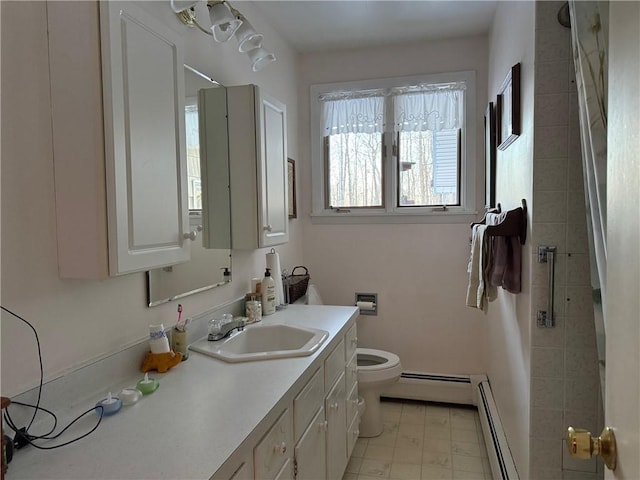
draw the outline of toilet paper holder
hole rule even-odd
[[[361,293],[355,292],[355,305],[359,307],[360,311],[360,315],[377,315],[377,310],[378,306],[376,293]]]

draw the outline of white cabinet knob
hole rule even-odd
[[[189,240],[193,241],[196,239],[197,235],[197,231],[195,230],[187,233],[185,233],[183,234],[183,238]]]
[[[326,421],[323,421],[318,424],[319,430],[324,431],[326,432],[328,429],[328,421],[324,420]]]
[[[355,338],[351,340],[351,344],[355,346],[356,344],[357,346],[357,337],[355,337]]]
[[[287,450],[286,444],[287,443],[283,442],[280,444],[274,445],[274,452],[280,454],[280,455],[284,455],[285,454]]]
[[[339,408],[339,402],[335,402],[331,404],[330,407],[331,410],[338,410]]]
[[[357,429],[353,431],[353,435],[357,437],[359,436],[359,430]]]
[[[273,229],[272,225],[266,225],[262,228],[266,231],[271,232]]]

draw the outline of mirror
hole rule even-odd
[[[190,230],[197,230],[198,234],[191,246],[191,258],[189,262],[153,270],[147,272],[148,306],[155,306],[231,282],[231,258],[229,178],[226,115],[226,102],[214,104],[208,103],[206,117],[200,110],[198,103],[198,91],[205,89],[223,92],[225,88],[206,75],[185,64],[185,118],[188,183],[188,197],[190,217]],[[202,150],[203,158],[199,158]]]

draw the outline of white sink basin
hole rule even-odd
[[[323,330],[292,325],[279,324],[265,325],[252,325],[224,340],[216,341],[209,341],[205,338],[196,342],[190,346],[190,349],[231,363],[293,357],[308,356],[315,352],[328,336],[328,332]]]

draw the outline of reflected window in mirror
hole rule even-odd
[[[226,152],[226,138],[220,137],[221,133],[226,134],[226,125],[218,125],[212,133],[208,131],[198,106],[198,95],[201,90],[216,88],[223,92],[225,88],[205,74],[185,64],[185,137],[187,166],[188,206],[190,214],[190,230],[196,230],[198,234],[191,247],[191,261],[154,270],[147,272],[148,306],[154,306],[223,285],[231,281],[231,275],[225,275],[225,269],[231,272],[230,227],[230,210],[228,180],[228,152]],[[214,139],[214,143],[225,147],[216,149],[216,159],[201,158],[202,143],[209,144]],[[226,102],[224,106],[215,106],[224,109],[215,116],[226,120]],[[226,215],[218,215],[214,218],[206,212],[228,210]],[[214,237],[219,240],[214,243],[208,240]]]
[[[200,155],[198,115],[197,98],[193,97],[187,97],[185,104],[185,120],[187,157],[188,189],[188,207],[190,211],[195,210],[202,210],[202,193],[200,163]]]

